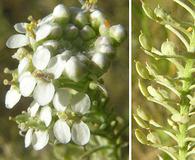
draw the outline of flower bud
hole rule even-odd
[[[99,31],[100,35],[104,36],[109,34],[109,26],[108,28],[105,24],[101,24],[99,28]]]
[[[76,38],[79,32],[78,28],[74,25],[72,24],[68,24],[65,29],[65,38],[70,39],[71,39],[71,40]]]
[[[108,56],[100,53],[95,53],[92,58],[92,61],[101,69],[105,71],[107,70],[110,65],[111,61],[109,57],[108,59]]]
[[[107,55],[111,57],[114,55],[115,51],[115,49],[110,45],[101,45],[97,47],[96,48],[96,52],[101,53]]]
[[[75,16],[73,19],[74,24],[78,26],[78,27],[82,27],[88,24],[89,22],[88,23],[88,18],[86,13],[82,11],[79,11]]]
[[[98,29],[100,25],[104,23],[105,19],[105,18],[102,12],[98,10],[93,11],[90,15],[90,21],[93,28]]]
[[[119,43],[120,43],[125,39],[126,35],[124,28],[122,25],[115,25],[111,27],[110,28],[109,32],[110,36],[111,37],[117,41]]]
[[[57,50],[59,46],[59,42],[56,40],[47,40],[49,41],[45,41],[42,45],[46,47],[51,48],[54,50]]]
[[[69,21],[70,17],[70,12],[68,8],[68,7],[65,6],[61,4],[58,5],[54,8],[53,12],[52,16],[53,15],[55,21],[60,23],[65,24]]]
[[[112,43],[112,42],[111,38],[110,38],[106,36],[101,36],[97,38],[95,42],[95,47],[98,47],[102,45],[111,45]]]
[[[147,144],[148,142],[145,135],[140,129],[136,129],[135,131],[135,135],[139,142],[143,144]]]
[[[65,70],[68,77],[72,80],[77,82],[81,80],[86,74],[87,72],[86,67],[82,62],[81,63],[77,57],[72,56],[67,62],[65,66]]]
[[[95,31],[88,25],[84,26],[80,32],[81,36],[84,40],[88,40],[95,37],[96,35]]]

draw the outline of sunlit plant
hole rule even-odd
[[[194,90],[195,86],[194,75],[195,67],[194,69],[195,55],[195,28],[194,24],[195,18],[195,12],[191,7],[195,7],[195,2],[190,0],[185,2],[180,0],[172,0],[177,4],[184,8],[192,17],[192,22],[185,22],[181,20],[177,20],[174,18],[159,6],[158,6],[153,10],[146,4],[142,1],[142,7],[145,13],[149,18],[162,25],[176,36],[184,44],[185,50],[178,50],[178,45],[168,39],[162,43],[160,50],[151,46],[144,33],[140,33],[139,39],[142,49],[146,54],[154,59],[154,61],[147,61],[145,66],[140,61],[136,61],[136,68],[137,72],[141,78],[138,83],[140,91],[148,100],[161,106],[168,112],[168,116],[163,118],[167,121],[167,125],[163,125],[156,121],[140,107],[137,108],[137,112],[134,114],[134,118],[137,123],[142,129],[135,129],[135,135],[140,143],[157,148],[169,156],[172,160],[191,160],[195,159],[195,133],[194,131],[195,125],[193,117],[195,114],[195,105]],[[169,61],[176,69],[176,73],[171,75],[164,75],[160,70],[157,62],[163,59]],[[166,135],[170,140],[163,141],[162,134]],[[163,155],[159,156],[159,160],[164,160]]]
[[[22,113],[11,119],[17,122],[21,134],[24,138],[25,147],[32,146],[34,150],[41,150],[49,143],[54,145],[72,143],[82,147],[84,145],[85,153],[81,157],[88,157],[94,152],[107,149],[111,159],[120,159],[122,147],[125,147],[128,143],[121,139],[121,135],[128,126],[124,119],[114,114],[108,105],[108,94],[103,84],[102,76],[109,68],[117,48],[125,38],[126,34],[122,25],[115,25],[111,26],[110,22],[106,19],[104,14],[95,6],[96,0],[90,0],[86,1],[80,1],[83,8],[73,7],[68,7],[62,4],[57,5],[54,9],[52,13],[40,20],[35,20],[31,15],[28,19],[29,22],[18,23],[13,26],[18,33],[11,36],[6,43],[7,47],[13,49],[17,49],[12,58],[19,60],[18,68],[12,70],[5,68],[4,72],[12,75],[12,80],[4,80],[4,85],[10,85],[10,88],[6,94],[5,101],[6,108],[11,109],[20,101],[21,97],[31,97],[32,103]]]

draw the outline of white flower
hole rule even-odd
[[[78,93],[74,95],[71,100],[71,109],[75,112],[83,114],[87,113],[89,111],[91,104],[91,103],[90,99],[88,95],[84,93]]]
[[[33,133],[32,140],[32,144],[34,149],[36,150],[40,150],[44,148],[48,143],[49,139],[49,135],[47,131],[42,131],[38,130],[40,131],[36,131]]]
[[[45,24],[49,23],[53,21],[53,16],[54,15],[50,14],[48,15],[41,19],[41,20],[37,25],[37,27],[39,27]]]
[[[57,111],[61,112],[65,111],[67,107],[70,103],[71,97],[72,96],[69,89],[65,88],[62,88],[57,90],[53,99],[53,103],[54,107]]]
[[[56,6],[53,11],[53,16],[56,21],[59,22],[67,23],[69,21],[70,17],[70,13],[69,9],[65,6],[61,4],[60,4]]]
[[[47,128],[50,124],[52,119],[52,111],[50,107],[48,106],[43,106],[45,107],[41,108],[40,115],[39,116],[40,120],[44,122]]]
[[[14,25],[14,29],[19,33],[26,33],[26,29],[25,28],[27,24],[28,23],[18,23]]]
[[[26,57],[24,57],[19,63],[18,68],[18,72],[19,76],[26,71],[27,71],[30,65],[30,60]]]
[[[40,81],[37,83],[37,87],[36,85],[33,95],[34,99],[42,106],[44,106],[48,104],[52,101],[54,95],[55,89],[53,83],[50,82]]]
[[[126,35],[124,27],[121,25],[115,25],[111,27],[110,28],[109,32],[111,37],[115,39],[118,43],[120,43],[124,40]]]
[[[33,101],[30,105],[28,109],[29,110],[27,110],[31,117],[35,117],[37,112],[38,112],[40,105],[35,101]]]
[[[6,45],[8,48],[12,48],[13,49],[22,47],[27,45],[31,42],[29,42],[29,38],[24,35],[20,34],[17,34],[13,35],[7,40]]]
[[[21,95],[18,89],[15,89],[15,88],[11,86],[10,88],[11,89],[7,91],[5,98],[5,107],[9,109],[12,109],[19,101],[21,97]]]
[[[60,119],[56,121],[53,128],[53,131],[56,138],[60,143],[64,143],[64,144],[68,143],[71,139],[71,135],[70,128],[66,122],[65,120]]]
[[[88,127],[84,122],[81,121],[77,123],[74,123],[71,129],[71,133],[73,142],[79,145],[84,145],[88,143],[90,139],[90,131]]]
[[[62,74],[64,70],[65,66],[65,61],[62,61],[61,57],[59,56],[54,56],[56,57],[52,57],[49,62],[47,68],[44,70],[48,73],[52,73],[54,75],[54,79],[58,79]]]
[[[49,62],[51,57],[51,53],[49,49],[48,48],[43,46],[39,46],[35,52],[32,59],[33,64],[37,69],[42,70],[46,68]]]
[[[26,72],[22,74],[19,80],[19,86],[21,94],[25,97],[27,97],[31,95],[34,89],[37,82],[34,76],[29,72]]]
[[[80,62],[78,58],[74,56],[72,56],[67,62],[65,66],[65,71],[68,77],[72,80],[77,82],[81,80],[86,74],[87,73],[85,64],[84,64],[81,62]]]
[[[33,129],[28,129],[28,130],[25,135],[25,148],[29,147],[31,145],[32,141]]]

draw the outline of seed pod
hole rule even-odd
[[[145,129],[149,128],[149,125],[139,117],[138,116],[134,114],[133,116],[135,120],[139,126]]]
[[[70,39],[70,40],[75,39],[78,35],[79,31],[77,27],[76,26],[72,24],[68,24],[65,29],[65,38]]]
[[[145,35],[141,32],[140,36],[139,37],[139,41],[142,47],[147,50],[151,50],[151,47],[148,42]]]
[[[110,28],[109,33],[110,37],[111,37],[117,41],[119,43],[120,43],[125,39],[126,35],[125,30],[123,26],[119,24],[120,25],[115,25],[111,27]]]
[[[175,44],[173,42],[169,41],[165,41],[161,46],[161,51],[163,55],[175,55],[176,54],[175,51]]]
[[[98,29],[100,25],[104,23],[105,19],[105,18],[102,12],[98,10],[93,11],[90,15],[90,21],[93,28]]]
[[[90,40],[92,38],[96,36],[96,34],[94,30],[88,25],[87,25],[85,26],[84,26],[80,32],[81,36],[84,40]]]
[[[145,135],[140,129],[136,129],[135,131],[135,135],[139,142],[143,144],[147,144],[148,142]]]
[[[150,95],[157,100],[161,101],[164,100],[164,99],[160,93],[153,87],[152,86],[148,86],[147,89]]]
[[[138,61],[136,63],[136,70],[140,77],[142,77],[144,79],[150,79],[150,76],[148,71],[144,65]]]
[[[142,7],[145,13],[149,18],[154,19],[156,18],[154,13],[152,9],[148,7],[148,5],[142,2]]]
[[[146,121],[149,121],[150,120],[150,116],[143,111],[139,105],[137,109],[136,112],[137,110],[137,115],[142,119]]]
[[[159,137],[156,132],[152,132],[147,135],[147,140],[153,143],[154,144],[160,144],[161,142]]]
[[[151,96],[150,95],[148,91],[147,88],[143,82],[144,81],[139,80],[138,83],[139,88],[143,96],[147,97]]]
[[[65,24],[69,21],[70,17],[70,12],[68,8],[68,7],[65,6],[61,4],[60,4],[56,6],[53,11],[53,14],[52,14],[54,18],[54,21],[64,24]]]

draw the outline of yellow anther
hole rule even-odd
[[[4,79],[3,82],[4,85],[11,85],[12,84],[11,81],[6,80],[8,79]]]
[[[190,27],[185,31],[190,32],[194,29],[191,27]]]
[[[8,74],[12,74],[14,72],[8,69],[9,68],[4,68],[4,73]]]

